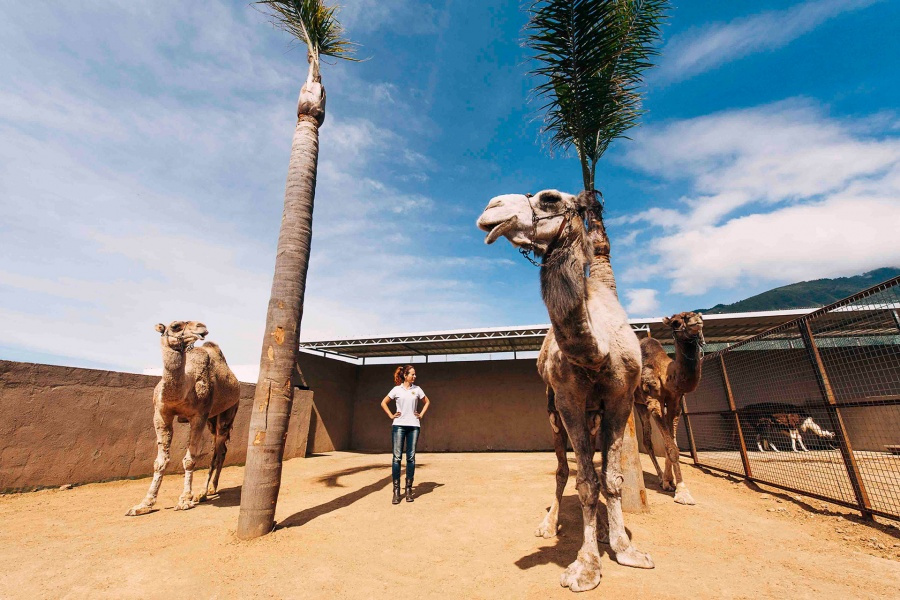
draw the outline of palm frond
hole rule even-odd
[[[322,0],[259,0],[254,3],[262,6],[272,18],[275,25],[306,44],[311,57],[318,63],[320,56],[327,56],[356,62],[360,60],[353,57],[359,45],[346,39],[344,29],[336,17],[340,7],[336,4],[329,6]]]
[[[625,132],[638,123],[642,114],[640,86],[642,74],[658,51],[655,47],[668,0],[537,0],[529,6],[530,19],[526,29],[526,46],[534,50],[538,66],[530,72],[541,81],[533,91],[542,104],[544,119],[542,131],[547,137],[552,150],[567,150],[574,147],[582,162],[586,189],[593,189],[593,176],[597,162],[614,139],[625,136]]]

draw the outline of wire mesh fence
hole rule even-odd
[[[875,515],[900,520],[900,277],[895,278],[703,358],[701,384],[685,399],[685,426],[679,433],[679,446],[692,455],[696,464],[857,509],[867,516]]]

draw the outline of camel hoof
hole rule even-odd
[[[579,552],[579,558],[568,566],[562,574],[560,578],[560,586],[566,587],[575,592],[587,591],[593,589],[599,585],[601,577],[601,567],[598,556],[584,556]]]
[[[193,508],[197,505],[192,499],[186,498],[180,498],[178,504],[174,508],[174,510],[188,510]]]
[[[556,523],[550,523],[545,519],[538,527],[535,532],[535,536],[549,539],[556,536],[558,527]]]
[[[152,507],[146,505],[140,504],[131,508],[126,514],[126,516],[138,516],[147,514],[151,512]]]
[[[677,490],[674,499],[675,502],[684,505],[694,505],[697,503],[693,498],[690,493],[687,489]]]
[[[616,562],[622,565],[636,568],[653,569],[655,566],[649,553],[640,552],[632,546],[626,550],[616,553]]]
[[[664,491],[668,492],[675,491],[676,487],[673,482],[666,481],[662,481],[661,484],[661,490]]]
[[[205,501],[209,498],[207,493],[203,493],[201,494],[193,495],[192,500],[192,501],[195,505]]]

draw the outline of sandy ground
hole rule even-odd
[[[5,598],[509,598],[571,598],[573,593],[557,585],[561,570],[574,559],[580,543],[580,512],[572,478],[563,501],[560,536],[548,540],[532,535],[551,500],[555,462],[553,453],[421,454],[416,478],[420,497],[413,503],[390,504],[389,456],[335,453],[286,462],[275,533],[247,543],[234,538],[243,468],[233,467],[223,471],[221,496],[188,512],[171,511],[181,487],[180,477],[168,477],[164,482],[157,512],[129,519],[123,513],[144,495],[149,480],[124,481],[0,496],[0,597]],[[892,525],[864,523],[850,511],[772,490],[761,490],[687,465],[684,476],[698,504],[692,508],[674,504],[670,495],[660,493],[648,459],[642,456],[652,509],[646,514],[625,516],[636,546],[653,554],[655,570],[636,570],[620,566],[604,555],[601,585],[585,596],[661,598],[896,598],[900,584],[900,531]]]

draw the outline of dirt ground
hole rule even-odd
[[[574,470],[562,504],[560,536],[548,540],[532,535],[549,505],[554,487],[555,457],[550,453],[421,454],[417,468],[417,501],[391,506],[389,456],[339,452],[285,463],[276,532],[248,543],[234,538],[243,468],[224,469],[220,497],[187,512],[172,511],[181,487],[180,476],[165,479],[157,511],[143,517],[125,518],[124,512],[143,497],[149,480],[132,480],[0,496],[0,598],[492,598],[572,598],[572,592],[558,586],[559,575],[580,547],[581,518],[574,486]],[[900,531],[888,522],[864,523],[852,511],[772,490],[762,490],[686,465],[685,478],[698,504],[690,507],[673,504],[671,495],[660,492],[647,457],[643,457],[651,512],[626,516],[626,524],[638,548],[652,553],[655,570],[636,570],[620,566],[604,555],[602,583],[585,596],[661,598],[896,598],[900,583]]]

